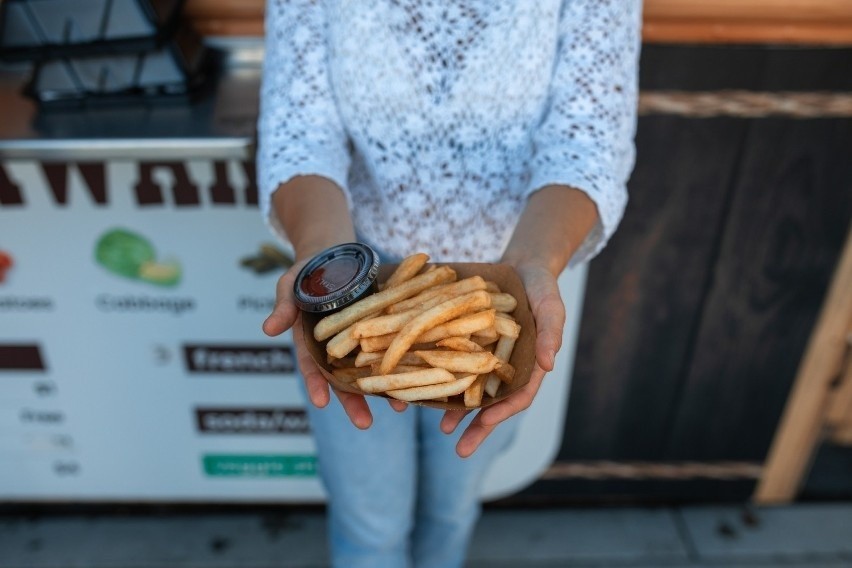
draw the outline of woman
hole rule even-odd
[[[269,0],[266,17],[266,48],[259,126],[259,181],[264,219],[295,250],[297,264],[278,281],[276,307],[262,327],[272,337],[292,327],[318,448],[322,479],[328,492],[332,556],[335,566],[460,566],[478,511],[478,488],[488,465],[512,436],[512,417],[530,405],[560,346],[565,316],[556,278],[567,265],[585,262],[600,251],[619,223],[626,201],[625,184],[633,165],[640,0],[432,1]],[[340,392],[332,404],[328,385],[305,352],[291,287],[297,270],[318,251],[358,237],[394,260],[415,252],[427,252],[434,261],[505,262],[514,266],[524,282],[537,325],[536,368],[527,388],[472,416],[413,407],[397,415],[382,401]]]

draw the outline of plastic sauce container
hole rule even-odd
[[[294,297],[296,305],[304,311],[314,313],[330,313],[341,309],[378,290],[376,281],[380,262],[377,253],[369,246],[359,243],[345,243],[325,250],[318,254],[305,265],[298,274],[294,283]]]

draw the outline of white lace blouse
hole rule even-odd
[[[266,42],[258,136],[258,167],[262,214],[286,243],[287,237],[270,206],[270,194],[282,183],[297,175],[321,175],[339,184],[348,201],[357,233],[367,242],[398,257],[422,250],[438,261],[495,261],[501,256],[530,193],[556,183],[584,190],[597,205],[600,220],[571,261],[576,265],[600,252],[622,217],[627,198],[625,185],[633,165],[641,2],[633,0],[267,0]]]

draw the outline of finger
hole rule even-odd
[[[368,429],[372,424],[372,414],[366,401],[363,395],[345,392],[334,389],[336,395],[340,401],[347,415],[352,423],[361,430]]]
[[[461,422],[471,411],[467,410],[447,410],[442,418],[440,425],[441,431],[446,434],[452,434]]]
[[[528,288],[528,294],[530,298],[537,329],[536,350],[536,360],[543,370],[548,371],[553,369],[556,354],[561,346],[563,332],[566,316],[565,308],[559,292],[557,281],[550,273],[532,278]]]
[[[388,398],[388,402],[393,409],[397,412],[403,412],[408,408],[408,404],[406,402],[394,399]]]
[[[293,266],[279,278],[276,288],[276,302],[270,315],[267,317],[262,326],[263,332],[270,336],[276,336],[292,327],[298,315],[298,309],[294,302],[293,285],[296,277],[299,271],[306,261],[302,261]]]
[[[487,437],[496,428],[496,424],[492,425],[484,425],[481,420],[482,413],[480,412],[470,423],[460,438],[456,446],[457,455],[463,458],[466,458],[473,454]]]
[[[533,308],[533,313],[536,323],[537,330],[536,349],[536,359],[541,368],[548,371],[552,369],[555,362],[555,356],[561,345],[563,331],[565,323],[565,309],[554,278],[552,282],[542,283],[533,290],[534,303]]]
[[[550,371],[554,368],[556,354],[561,347],[563,331],[565,323],[565,312],[564,305],[558,295],[550,295],[540,304],[540,308],[535,315],[539,331],[536,341],[536,361],[543,370]]]
[[[324,407],[328,404],[330,399],[328,382],[310,355],[304,343],[304,336],[300,320],[293,327],[293,336],[297,359],[306,387],[309,398],[314,405],[320,408]]]
[[[525,410],[531,405],[541,385],[545,372],[536,364],[528,384],[520,390],[501,401],[487,408],[482,410],[477,418],[485,425],[496,425]]]

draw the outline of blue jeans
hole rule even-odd
[[[515,418],[500,425],[471,457],[462,459],[455,454],[455,443],[473,415],[469,416],[452,435],[443,434],[438,427],[444,411],[410,405],[404,413],[397,413],[381,398],[367,397],[374,419],[370,429],[362,431],[352,425],[336,398],[332,395],[332,402],[323,410],[308,404],[308,411],[318,450],[320,475],[329,497],[328,514],[331,553],[334,566],[344,568],[450,568],[463,566],[468,543],[480,511],[479,493],[485,473],[495,457],[510,443],[515,424]]]

